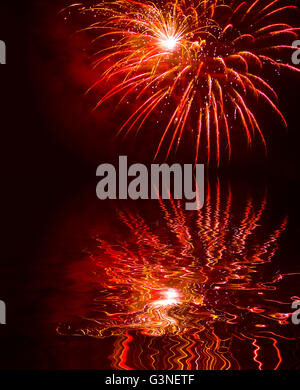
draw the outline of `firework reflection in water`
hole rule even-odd
[[[279,347],[282,340],[294,340],[289,324],[291,302],[298,297],[287,297],[285,303],[275,299],[274,295],[281,281],[290,275],[280,273],[270,266],[281,234],[286,229],[287,219],[283,220],[266,234],[262,225],[267,202],[266,196],[259,201],[249,198],[238,210],[232,200],[231,190],[221,191],[219,186],[208,186],[205,205],[201,211],[186,212],[178,201],[160,203],[162,218],[156,223],[136,213],[121,211],[117,215],[128,231],[114,242],[97,237],[97,250],[89,255],[95,266],[95,280],[100,288],[95,298],[93,314],[88,314],[78,323],[67,323],[59,325],[57,330],[59,334],[72,336],[76,335],[100,338],[115,336],[114,351],[111,357],[113,367],[117,369],[215,369],[244,368],[237,350],[242,350],[252,362],[245,367],[278,369],[282,361],[282,355]],[[120,237],[119,232],[115,232],[114,237]]]

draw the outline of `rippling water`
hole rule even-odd
[[[103,344],[102,356],[108,367],[116,369],[275,369],[300,365],[299,344],[300,328],[291,323],[292,301],[299,299],[300,268],[282,266],[284,259],[280,257],[280,243],[288,227],[288,217],[284,212],[274,215],[268,204],[267,190],[253,195],[247,193],[237,196],[228,184],[222,186],[218,183],[207,186],[205,206],[201,211],[186,212],[179,201],[154,202],[149,209],[117,204],[114,216],[106,227],[104,222],[94,223],[91,235],[83,249],[83,259],[75,266],[71,264],[66,272],[73,283],[68,295],[85,296],[64,310],[64,320],[57,323],[57,337],[71,338],[76,336],[93,339],[95,343],[108,339],[110,344]]]

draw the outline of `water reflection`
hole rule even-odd
[[[276,369],[281,366],[283,358],[281,343],[296,341],[298,328],[290,322],[292,301],[299,298],[282,293],[278,294],[282,281],[289,277],[295,285],[299,282],[298,273],[283,274],[272,262],[278,248],[280,238],[287,226],[287,217],[271,223],[264,217],[267,206],[267,193],[255,198],[250,197],[238,202],[234,201],[230,187],[218,184],[207,186],[205,206],[201,211],[186,212],[179,201],[160,202],[160,218],[123,208],[118,210],[116,220],[122,221],[120,225],[116,224],[113,232],[97,235],[97,248],[87,252],[94,266],[93,280],[97,283],[92,309],[87,310],[86,315],[76,321],[60,324],[57,329],[58,335],[103,338],[113,337],[113,352],[110,356],[112,368],[122,369]]]

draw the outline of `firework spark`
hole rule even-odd
[[[80,12],[93,14],[95,22],[85,29],[96,32],[96,41],[103,44],[96,54],[95,68],[100,70],[101,75],[92,88],[104,83],[107,89],[98,102],[97,107],[112,98],[119,97],[120,102],[134,102],[138,104],[120,130],[126,135],[133,131],[139,132],[147,119],[155,114],[160,116],[160,122],[165,123],[155,154],[155,158],[163,148],[163,144],[167,146],[166,157],[178,147],[185,131],[190,131],[194,138],[195,148],[195,161],[198,161],[201,143],[206,144],[206,156],[210,159],[213,144],[219,164],[222,143],[226,142],[229,158],[231,153],[231,142],[234,120],[244,132],[249,145],[257,134],[265,147],[266,142],[252,106],[256,106],[263,101],[278,115],[286,127],[286,122],[278,107],[278,97],[265,76],[265,69],[271,65],[277,73],[284,68],[297,71],[300,70],[282,62],[286,51],[296,49],[289,43],[298,37],[298,29],[285,22],[289,12],[298,9],[289,2],[257,0],[253,2],[237,0],[230,1],[212,0],[204,0],[197,2],[190,0],[176,0],[152,2],[146,1],[119,0],[110,2],[104,1],[90,7],[78,5]]]

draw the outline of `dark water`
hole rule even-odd
[[[35,368],[148,369],[277,369],[300,367],[300,326],[291,322],[292,302],[300,297],[300,270],[298,250],[297,197],[282,186],[249,185],[216,180],[207,185],[205,205],[201,211],[186,212],[179,201],[115,202],[98,202],[90,191],[58,209],[47,232],[38,260],[30,268],[30,274],[24,298],[33,303],[23,316],[30,317],[30,324],[24,323],[22,334],[22,344],[17,349],[18,364]]]

